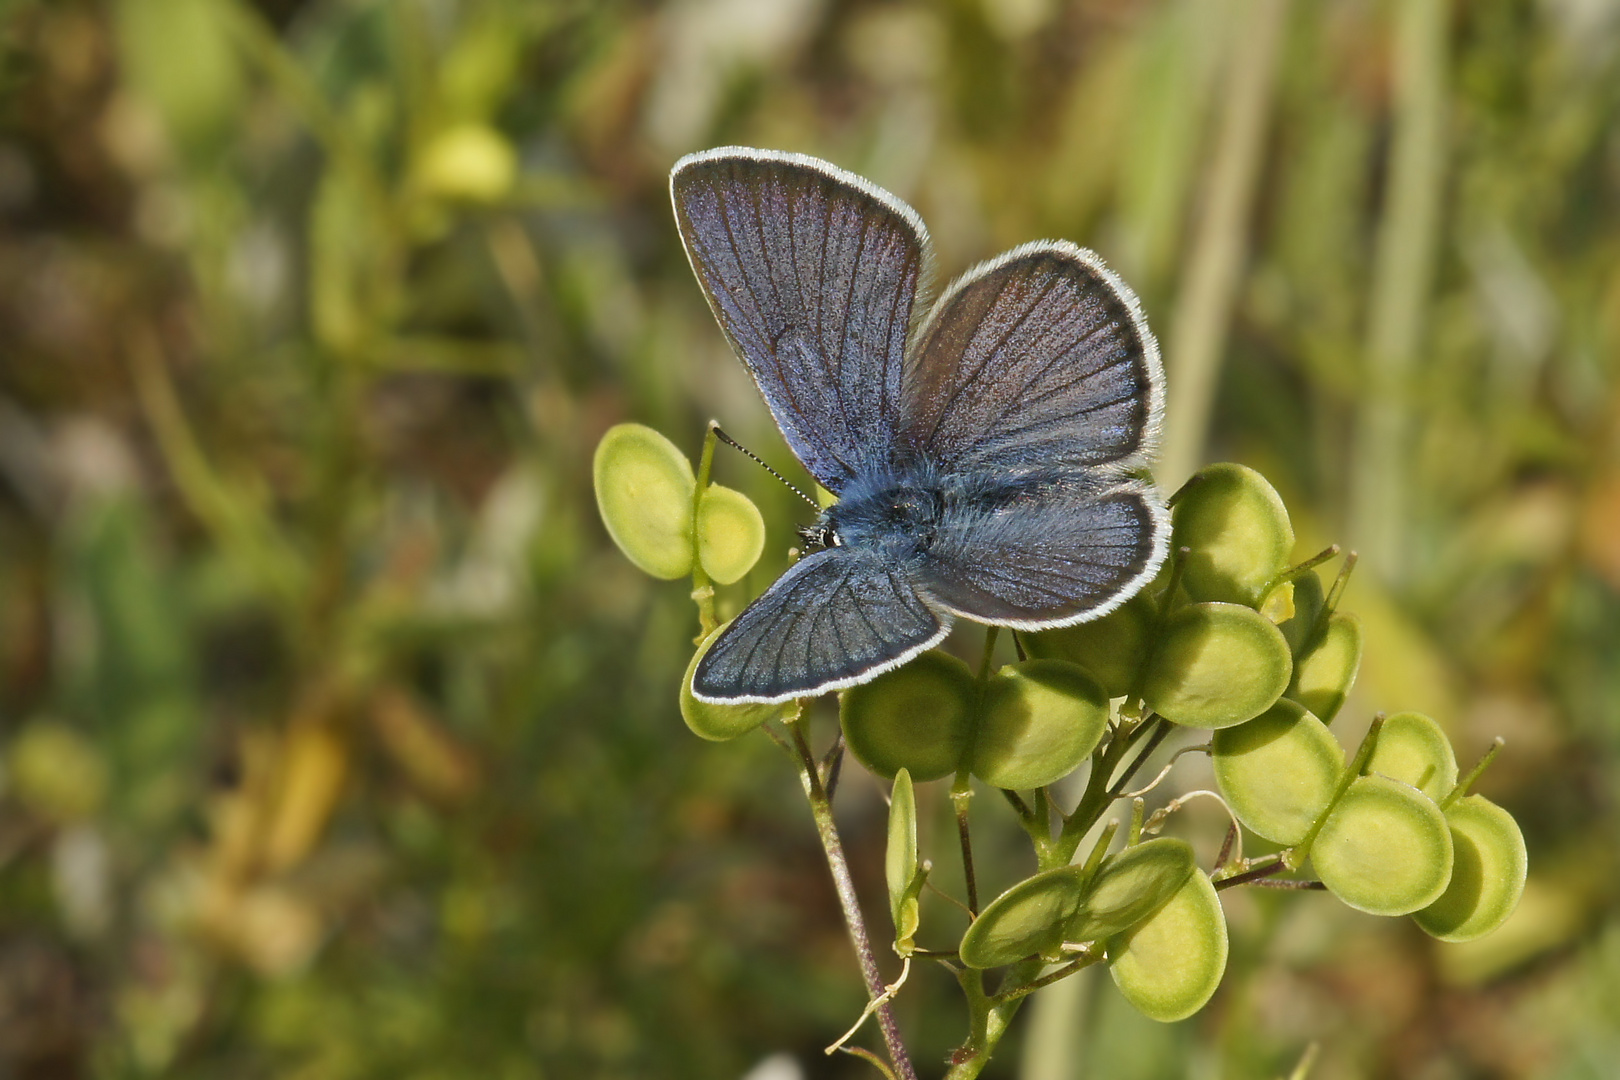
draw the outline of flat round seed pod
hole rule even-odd
[[[1440,898],[1412,916],[1419,926],[1432,936],[1448,942],[1468,941],[1488,934],[1504,923],[1521,899],[1527,874],[1527,851],[1522,833],[1511,814],[1482,796],[1470,795],[1456,801],[1446,812],[1455,852],[1451,880]]]
[[[1150,915],[1169,899],[1197,869],[1191,846],[1178,838],[1160,837],[1124,849],[1105,860],[1065,931],[1065,940],[1075,942],[1101,940],[1130,929]]]
[[[1295,539],[1288,513],[1276,490],[1258,473],[1242,465],[1223,463],[1202,469],[1179,495],[1172,511],[1172,547],[1191,549],[1184,561],[1182,584],[1194,601],[1221,601],[1257,607],[1288,562]]]
[[[910,887],[918,872],[917,818],[914,788],[909,772],[902,768],[896,774],[891,793],[885,866],[885,873],[897,946],[909,948],[918,926],[919,917],[918,902]]]
[[[686,576],[692,568],[692,528],[695,479],[690,462],[664,435],[644,425],[628,423],[609,428],[596,448],[593,465],[593,478],[599,511],[609,535],[634,565],[652,576],[668,580]]]
[[[1301,842],[1331,801],[1345,768],[1344,750],[1322,722],[1296,702],[1280,700],[1264,713],[1248,722],[1218,731],[1213,735],[1212,758],[1217,787],[1241,823],[1259,836],[1285,846]]]
[[[1413,786],[1437,802],[1449,795],[1458,781],[1458,768],[1453,749],[1446,735],[1436,722],[1427,716],[1416,712],[1394,714],[1385,720],[1373,752],[1363,769],[1364,773],[1377,773]]]
[[[1349,906],[1371,914],[1390,916],[1409,914],[1426,907],[1442,895],[1449,880],[1454,860],[1450,827],[1434,802],[1414,787],[1378,774],[1356,778],[1329,814],[1310,851],[1315,870],[1328,889]]]
[[[1066,660],[1080,665],[1092,674],[1110,698],[1124,696],[1132,690],[1157,617],[1156,604],[1144,594],[1139,594],[1105,617],[1071,626],[1035,633],[1021,634],[1027,654],[1032,658]]]
[[[1296,657],[1292,682],[1286,696],[1303,705],[1325,722],[1330,721],[1340,709],[1354,683],[1362,656],[1363,634],[1359,618],[1349,613],[1336,612],[1330,616],[1323,636],[1305,653]]]
[[[1280,627],[1284,624],[1293,620],[1296,610],[1294,599],[1295,585],[1292,581],[1283,580],[1275,584],[1265,595],[1256,608],[1261,614]]]
[[[1080,900],[1082,867],[1068,866],[1039,873],[1013,886],[987,906],[969,926],[959,946],[959,959],[969,967],[984,969],[1010,964],[1032,955],[1056,956],[1064,939],[1064,928]]]
[[[1320,576],[1313,569],[1303,573],[1293,579],[1293,616],[1279,625],[1288,642],[1292,653],[1297,658],[1311,642],[1310,638],[1325,602],[1325,595]]]
[[[704,492],[699,502],[696,531],[700,562],[705,572],[717,584],[731,584],[741,579],[755,564],[763,551],[765,536],[764,521],[757,507],[743,493],[712,483]]]
[[[871,772],[892,779],[900,768],[907,768],[915,781],[925,781],[956,773],[972,740],[972,707],[976,693],[975,678],[964,663],[944,652],[933,649],[872,681],[846,690],[840,696],[840,719],[849,749]]]
[[[1250,608],[1228,603],[1200,603],[1183,606],[1168,619],[1148,666],[1143,695],[1150,708],[1171,721],[1190,727],[1222,728],[1244,722],[1267,710],[1281,695],[1289,683],[1292,663],[1286,640],[1274,624]]]
[[[681,682],[679,704],[682,718],[693,733],[709,741],[726,741],[750,732],[766,721],[781,715],[784,708],[783,704],[752,704],[730,705],[701,701],[694,696],[691,687],[696,665],[727,623],[720,627],[700,644],[689,663]]]
[[[1228,954],[1227,928],[1217,892],[1207,875],[1195,871],[1172,897],[1144,921],[1109,944],[1110,972],[1122,995],[1142,1014],[1161,1023],[1181,1020],[1198,1011],[1212,997],[1223,976]]]
[[[1106,728],[1109,715],[1109,697],[1084,668],[1064,660],[1030,660],[1005,667],[989,680],[969,760],[973,775],[998,788],[1024,790],[1042,787],[1069,774],[1091,754]]]

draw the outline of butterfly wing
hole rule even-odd
[[[694,672],[692,690],[699,699],[726,703],[773,702],[845,688],[899,665],[943,639],[949,631],[950,618],[925,603],[906,575],[874,550],[839,547],[818,552],[799,561],[738,616],[711,645]]]
[[[968,271],[939,298],[905,367],[903,400],[905,439],[919,456],[953,472],[995,471],[1021,473],[1035,469],[1110,466],[1121,472],[1142,467],[1155,449],[1162,402],[1162,376],[1158,350],[1133,293],[1093,254],[1067,242],[1027,244]]]
[[[671,190],[678,226],[693,269],[726,336],[756,382],[793,452],[822,485],[836,493],[867,463],[887,459],[897,431],[904,351],[919,285],[930,257],[926,231],[916,213],[895,197],[854,175],[805,156],[730,147],[684,157],[671,171]]]
[[[977,620],[1031,630],[1098,617],[1121,603],[1154,576],[1164,556],[1168,531],[1165,509],[1151,484],[1130,474],[1144,468],[1156,445],[1163,384],[1158,351],[1134,294],[1091,253],[1062,241],[1026,245],[969,271],[943,294],[925,326],[905,374],[904,438],[918,456],[954,479],[961,491],[936,538],[920,586],[952,611]]]
[[[1147,481],[1101,477],[1092,473],[1043,471],[997,482],[976,484],[966,497],[953,501],[936,534],[926,563],[917,576],[918,586],[949,611],[983,622],[1034,630],[1084,621],[1112,610],[1152,579],[1164,559],[1168,526],[1167,514],[1156,492]]]

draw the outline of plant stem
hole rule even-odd
[[[1067,819],[1057,840],[1046,846],[1037,845],[1041,870],[1069,864],[1080,841],[1172,727],[1151,712],[1136,728],[1120,730],[1093,762],[1088,787],[1074,813]],[[1010,968],[993,998],[983,993],[981,972],[963,968],[956,973],[967,998],[971,1021],[970,1038],[957,1052],[945,1080],[969,1080],[980,1075],[994,1049],[1029,993],[1087,964],[1074,963],[1049,976],[1041,976],[1045,965],[1039,959],[1024,961]],[[1142,751],[1110,786],[1112,775],[1145,729],[1156,724]],[[1106,848],[1109,831],[1100,847]],[[1101,850],[1095,853],[1100,862]]]
[[[1385,719],[1384,714],[1378,713],[1374,718],[1356,753],[1341,776],[1332,797],[1317,817],[1302,841],[1287,851],[1284,859],[1290,870],[1297,870],[1303,865],[1317,836],[1334,809],[1362,770],[1374,750]]]
[[[979,911],[978,893],[972,851],[968,814],[972,796],[971,773],[964,767],[958,773],[953,783],[951,797],[955,809],[961,848],[965,886],[970,914],[976,917]]]
[[[972,852],[968,813],[973,795],[970,770],[965,763],[956,774],[951,791],[951,797],[956,816],[962,856],[964,880],[970,914],[976,917],[979,911],[978,894]],[[987,689],[999,628],[990,625],[986,631],[977,681],[974,705],[974,723],[976,727],[982,720]]]
[[[887,988],[880,971],[865,926],[858,899],[833,816],[831,804],[821,780],[816,760],[802,730],[800,714],[786,720],[797,755],[800,777],[818,832],[870,1000],[878,1000]],[[897,1080],[918,1080],[907,1054],[889,1004],[885,1003],[874,1010]]]
[[[694,489],[692,511],[692,571],[693,589],[691,594],[699,609],[700,634],[696,642],[700,643],[712,633],[718,625],[713,584],[702,565],[698,525],[699,511],[704,493],[709,485],[716,439],[717,426],[711,422],[707,430],[701,453]]]
[[[1054,970],[1027,983],[999,993],[992,1000],[997,1006],[1012,1003],[1044,987],[1055,983],[1103,959],[1105,954],[1100,950],[1095,953],[1088,953],[1078,957],[1070,963]]]
[[[1444,812],[1459,799],[1465,796],[1470,788],[1479,778],[1505,745],[1505,740],[1498,735],[1476,765],[1455,785],[1451,792],[1440,801],[1439,808]]]
[[[1150,712],[1136,728],[1116,734],[1099,756],[1094,757],[1086,788],[1074,812],[1065,823],[1052,851],[1050,866],[1065,865],[1071,861],[1081,839],[1091,829],[1156,747],[1169,733],[1171,725]],[[1109,781],[1140,732],[1152,724],[1158,724],[1142,753],[1138,755],[1110,787]]]

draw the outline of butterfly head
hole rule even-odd
[[[842,538],[824,517],[813,524],[796,528],[796,533],[805,544],[805,555],[829,548],[842,546]]]
[[[799,532],[807,543],[821,547],[851,546],[880,549],[901,557],[927,549],[938,526],[945,508],[943,494],[938,486],[906,479],[896,479],[889,482],[847,490],[839,502],[823,511],[815,524]]]

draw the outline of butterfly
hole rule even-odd
[[[1094,619],[1116,608],[1153,578],[1165,556],[1169,518],[1147,471],[1156,448],[1165,387],[1158,350],[1134,293],[1093,253],[1062,240],[1028,243],[969,269],[927,304],[933,254],[919,214],[898,198],[855,174],[805,155],[725,146],[686,156],[670,172],[674,213],[689,261],[726,338],[753,378],[793,454],[836,501],[806,530],[806,553],[714,639],[693,673],[694,696],[715,703],[772,703],[847,688],[895,668],[946,638],[956,617],[1020,630],[1042,630]]]

